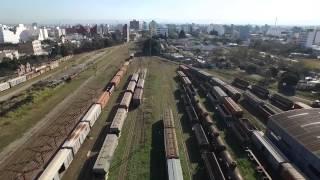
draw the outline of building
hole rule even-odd
[[[150,35],[153,36],[157,34],[157,26],[158,26],[156,22],[153,20],[149,23],[149,27]]]
[[[126,23],[123,27],[122,33],[123,35],[123,39],[125,42],[129,42],[130,40],[130,30],[128,25]]]
[[[133,29],[137,31],[140,30],[140,22],[136,20],[132,20],[131,22],[130,20],[130,29]]]
[[[156,33],[157,35],[161,35],[167,37],[168,37],[168,27],[166,26],[159,26],[158,28],[157,26]]]
[[[215,24],[210,24],[207,29],[207,33],[209,33],[214,30],[215,31],[217,32],[219,36],[225,35],[224,34],[225,32],[225,28],[221,25]]]
[[[17,27],[13,28],[13,27],[11,28],[5,25],[1,25],[0,23],[0,43],[7,43],[18,44],[20,40],[20,35],[22,31],[26,30],[26,29],[23,24],[19,24]]]
[[[38,40],[42,41],[48,39],[49,38],[48,34],[48,30],[44,27],[45,28],[40,28],[39,31],[39,35]]]
[[[2,50],[4,51],[0,51],[0,63],[3,59],[4,58],[8,58],[12,60],[15,58],[15,59],[19,59],[19,54],[17,50]]]
[[[307,29],[307,30],[300,33],[299,36],[299,43],[300,45],[308,48],[313,48],[311,47],[315,44],[319,44],[320,42],[320,31],[315,29]]]
[[[44,55],[48,53],[46,52],[42,49],[41,42],[40,40],[33,40],[35,41],[23,43],[19,44],[19,52],[24,54],[27,55]]]
[[[65,36],[66,34],[66,29],[60,28],[61,27],[56,27],[56,34],[57,38],[61,38],[61,36]]]
[[[266,134],[269,139],[288,157],[290,161],[300,168],[310,179],[320,179],[320,108],[314,108],[312,109],[307,109],[293,110],[281,113],[270,117],[267,127],[268,127]]]

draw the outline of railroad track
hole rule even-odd
[[[77,100],[69,104],[72,105],[62,111],[54,118],[48,122],[50,125],[40,130],[27,140],[25,144],[21,145],[26,147],[20,147],[16,150],[4,161],[0,170],[0,179],[8,179],[11,177],[16,177],[18,176],[22,178],[28,176],[35,177],[48,162],[50,158],[54,155],[61,144],[80,120],[81,117],[90,106],[93,102],[93,98],[97,97],[99,91],[100,91],[105,87],[100,84],[96,84],[94,88],[86,87],[82,91],[80,100]],[[105,64],[99,68],[99,71],[104,69],[110,65],[113,62],[117,59],[112,59]],[[90,76],[91,80],[93,79],[93,76]],[[101,58],[99,61],[103,60]],[[102,72],[98,72],[101,74]]]

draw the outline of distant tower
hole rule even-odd
[[[123,27],[123,39],[125,42],[129,42],[130,38],[129,37],[130,34],[128,33],[130,33],[129,28],[129,27],[126,23]]]

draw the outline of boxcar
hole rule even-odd
[[[204,163],[208,176],[210,180],[225,180],[225,178],[218,161],[214,153],[212,152],[203,152],[201,155],[202,160],[203,158]]]
[[[130,92],[125,92],[123,97],[119,105],[119,108],[123,108],[127,110],[128,112],[132,98],[132,93]]]
[[[217,86],[213,86],[212,91],[211,91],[214,96],[220,101],[223,102],[223,99],[228,96],[221,88]]]
[[[104,108],[108,102],[110,97],[110,93],[106,91],[104,91],[100,96],[98,100],[97,99],[97,104],[100,104],[102,108]]]
[[[241,97],[241,93],[232,86],[228,84],[226,86],[225,84],[222,88],[233,100],[237,102]]]
[[[167,159],[167,168],[168,176],[168,180],[183,180],[183,176],[180,160],[178,159]]]
[[[145,80],[141,78],[138,80],[137,87],[138,88],[142,88],[143,89],[144,88]]]
[[[226,108],[230,111],[232,115],[238,118],[242,117],[243,113],[243,111],[241,107],[236,103],[235,104],[234,100],[229,97],[225,97],[223,101]]]
[[[70,165],[73,159],[73,154],[71,149],[60,149],[54,157],[50,162],[39,178],[39,180],[60,180],[67,169]]]
[[[125,120],[127,116],[127,111],[125,109],[121,108],[119,109],[118,109],[113,120],[109,130],[111,132],[109,133],[117,134],[119,137]]]
[[[139,74],[138,73],[134,73],[131,78],[131,81],[135,81],[137,83],[139,78]]]
[[[139,88],[135,88],[137,89],[134,91],[134,94],[132,100],[134,106],[140,106],[138,105],[142,104],[143,96],[143,89]]]
[[[10,87],[12,87],[22,83],[26,81],[26,79],[27,81],[26,76],[20,76],[18,77],[17,77],[13,79],[8,80],[8,82],[10,85]]]
[[[62,146],[62,148],[67,149],[71,149],[74,155],[76,154],[85,140],[90,131],[90,127],[88,122],[80,122],[68,137],[67,139]]]
[[[163,114],[163,122],[164,128],[174,128],[175,126],[174,120],[173,113],[171,109],[166,109]]]
[[[130,81],[127,87],[126,92],[129,92],[134,93],[135,88],[136,86],[136,82],[134,81]]]
[[[10,88],[10,84],[7,82],[3,82],[5,83],[0,83],[0,92],[3,91],[4,91]]]
[[[90,127],[92,127],[93,126],[95,122],[98,118],[101,113],[101,105],[99,104],[93,104],[82,119],[80,120],[83,122],[88,122],[90,123]]]
[[[176,132],[174,128],[164,128],[164,139],[166,158],[169,159],[179,159],[179,153],[177,140],[176,136]]]
[[[111,162],[113,158],[116,148],[118,144],[118,138],[116,135],[112,134],[108,134],[105,139],[102,146],[98,156],[93,167],[93,171],[95,175],[100,176],[104,176],[103,180],[104,179],[106,179],[108,175],[110,167]]]
[[[208,150],[210,145],[206,135],[201,125],[197,123],[198,124],[193,125],[192,129],[194,132],[196,139],[201,150]]]

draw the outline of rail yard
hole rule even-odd
[[[295,159],[293,154],[288,155],[275,134],[282,134],[281,128],[287,124],[289,119],[294,119],[303,115],[314,114],[307,124],[296,125],[303,135],[303,128],[317,123],[314,119],[318,111],[305,103],[297,102],[259,86],[238,78],[228,81],[191,65],[177,64],[158,57],[147,56],[137,57],[130,53],[132,44],[125,44],[92,54],[90,60],[80,60],[66,72],[50,78],[50,82],[56,79],[65,81],[53,88],[69,89],[62,91],[55,91],[55,95],[48,97],[47,102],[54,102],[48,109],[45,102],[36,106],[29,103],[30,108],[38,108],[36,116],[33,111],[25,113],[26,118],[22,118],[23,125],[13,124],[9,126],[21,130],[10,135],[14,145],[5,140],[6,136],[1,132],[0,139],[3,150],[0,168],[0,179],[39,179],[43,180],[60,179],[106,179],[117,180],[132,179],[173,180],[192,179],[217,180],[270,179],[299,180],[308,179],[306,175],[313,177],[313,171],[305,170],[306,164],[296,165],[300,158]],[[301,147],[304,151],[317,151],[318,144],[305,144],[306,150]],[[307,157],[312,159],[312,153]],[[2,124],[1,129],[7,128]],[[292,134],[297,133],[289,129]],[[63,93],[57,98],[59,92]],[[14,126],[24,126],[19,128]]]

